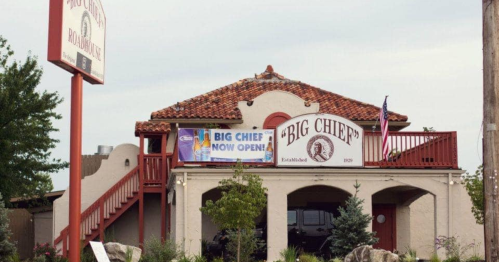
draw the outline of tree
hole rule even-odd
[[[484,221],[484,205],[483,170],[483,166],[479,166],[474,175],[466,174],[463,182],[466,189],[471,199],[472,203],[472,212],[474,216],[477,223],[483,225]]]
[[[12,234],[9,228],[8,210],[5,208],[1,193],[0,194],[0,261],[8,261],[8,260],[16,251],[14,244],[9,241],[11,234]]]
[[[67,167],[67,163],[57,159],[50,160],[51,151],[59,141],[50,137],[51,132],[59,131],[52,124],[52,120],[62,118],[53,110],[62,102],[57,93],[50,93],[46,91],[42,93],[35,90],[41,79],[43,73],[37,62],[37,58],[29,55],[24,63],[16,61],[8,63],[8,59],[12,56],[13,52],[5,39],[0,36],[0,173],[0,193],[4,194],[4,203],[8,203],[11,197],[25,197],[40,196],[53,189],[51,180],[48,174]]]
[[[330,247],[332,254],[340,257],[344,257],[355,248],[362,245],[372,245],[378,242],[378,239],[374,237],[377,232],[367,232],[366,230],[373,217],[369,214],[363,214],[362,203],[365,201],[360,199],[356,196],[359,191],[360,186],[357,182],[354,186],[356,190],[355,195],[350,197],[346,202],[346,208],[341,207],[337,208],[340,214],[338,217],[333,219],[333,223],[334,227],[332,231],[332,235],[327,239],[331,241],[331,247]]]
[[[220,199],[215,202],[207,200],[205,207],[200,208],[201,211],[211,217],[212,221],[219,226],[220,230],[236,230],[237,234],[237,261],[240,262],[241,244],[241,230],[253,230],[255,226],[255,218],[259,216],[262,210],[266,205],[266,199],[265,192],[268,190],[262,186],[262,179],[258,176],[254,174],[245,173],[243,165],[239,159],[234,169],[234,174],[232,178],[220,180],[218,188],[221,190],[222,195]]]

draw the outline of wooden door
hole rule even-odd
[[[391,204],[376,205],[376,203],[373,207],[373,232],[377,232],[376,237],[379,238],[379,242],[372,247],[382,249],[389,251],[393,251],[397,248],[396,243],[396,206]]]

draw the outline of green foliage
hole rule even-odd
[[[133,251],[132,248],[128,247],[127,246],[125,257],[125,262],[132,262],[133,255]]]
[[[340,257],[344,257],[355,248],[362,245],[372,245],[378,242],[378,239],[374,237],[377,232],[367,232],[366,229],[372,219],[371,214],[363,214],[362,204],[365,200],[358,199],[357,194],[361,185],[357,183],[353,186],[357,189],[355,195],[350,197],[346,202],[346,208],[340,207],[338,209],[340,215],[332,220],[334,227],[332,231],[332,235],[328,238],[331,242],[331,247],[330,247],[332,254]]]
[[[245,168],[239,159],[234,169],[234,174],[232,178],[224,179],[218,183],[222,194],[221,198],[215,202],[208,200],[205,206],[200,208],[201,211],[211,217],[212,221],[221,229],[232,229],[237,230],[238,234],[237,239],[238,243],[237,261],[240,262],[240,256],[241,230],[252,230],[255,226],[255,218],[259,216],[262,210],[266,205],[266,199],[265,192],[268,190],[262,186],[262,179],[257,175],[243,172]]]
[[[2,200],[2,195],[0,192],[0,261],[6,261],[12,256],[16,253],[16,249],[13,243],[10,242],[10,237],[12,234],[9,228],[8,209],[6,209],[3,201]]]
[[[224,262],[222,257],[217,257],[213,259],[212,262]]]
[[[207,258],[201,255],[195,255],[192,260],[194,262],[207,262]]]
[[[257,250],[258,246],[257,242],[257,238],[256,238],[253,230],[242,230],[241,233],[240,244],[241,248],[240,255],[240,261],[244,262],[248,262],[253,261],[252,254]],[[227,232],[229,241],[226,246],[226,250],[231,261],[237,259],[237,250],[238,246],[237,235],[237,231],[231,230]]]
[[[315,256],[311,254],[304,253],[299,256],[299,261],[302,262],[318,262],[321,260]]]
[[[4,197],[4,202],[8,203],[12,197],[25,197],[42,196],[53,189],[52,183],[48,173],[56,172],[68,165],[59,159],[50,159],[51,151],[59,141],[50,137],[50,133],[58,131],[52,124],[52,120],[61,119],[61,115],[54,111],[56,107],[62,100],[57,93],[41,92],[34,89],[39,85],[43,71],[39,66],[36,57],[28,56],[25,62],[15,61],[8,63],[9,56],[13,56],[13,52],[5,39],[0,36],[0,156],[0,190]]]
[[[472,203],[472,212],[474,216],[477,223],[483,225],[484,221],[484,204],[483,170],[483,166],[479,166],[474,175],[471,175],[467,173],[464,177],[464,184],[467,191],[471,199]]]
[[[446,252],[447,259],[443,261],[447,262],[462,261],[466,260],[465,255],[467,251],[473,248],[477,245],[475,242],[468,244],[462,245],[459,242],[457,237],[452,237],[440,236],[436,240],[435,244],[436,244],[437,249],[444,248]]]
[[[180,258],[182,254],[179,250],[174,241],[170,240],[166,240],[162,243],[158,238],[153,237],[153,238],[146,242],[145,249],[145,253],[140,260],[143,262],[169,262],[176,258]]]
[[[339,257],[336,257],[330,260],[328,261],[331,262],[343,262],[344,259]]]
[[[35,256],[33,260],[33,262],[46,262],[46,260],[45,256]]]
[[[292,246],[289,247],[285,249],[280,252],[281,257],[284,261],[285,262],[295,262],[297,257],[298,257],[298,251],[296,247]]]
[[[430,262],[441,262],[441,260],[438,255],[437,253],[433,253],[430,258],[429,261]]]
[[[21,260],[18,252],[15,252],[14,254],[9,257],[8,261],[11,262],[21,262]]]
[[[37,243],[34,249],[35,257],[43,257],[45,262],[67,262],[68,260],[69,259],[63,257],[63,256],[57,254],[58,252],[55,246],[51,246],[48,242],[43,244]],[[82,258],[81,262],[91,262],[93,261],[83,260]]]
[[[400,261],[403,262],[414,262],[418,261],[417,255],[415,250],[409,248],[407,252],[405,254],[400,257]]]

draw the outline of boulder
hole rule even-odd
[[[365,245],[356,248],[345,257],[344,262],[398,262],[399,258],[398,255],[392,253],[388,251],[380,249],[374,249],[370,246]]]
[[[138,262],[141,256],[141,249],[137,247],[125,245],[119,243],[113,242],[109,242],[103,245],[109,258],[111,262],[126,262],[126,258],[127,250],[130,249],[132,250],[132,262]]]

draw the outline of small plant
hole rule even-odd
[[[162,243],[157,237],[153,237],[148,241],[146,243],[145,249],[145,253],[140,260],[143,262],[168,262],[180,257],[181,253],[175,243],[171,240],[167,239]],[[178,260],[181,261],[182,258]]]
[[[132,248],[128,247],[127,246],[125,257],[125,261],[128,262],[132,262],[133,255],[133,251]]]
[[[319,262],[319,259],[315,256],[311,254],[304,253],[299,256],[299,261],[302,262]]]
[[[403,262],[415,262],[419,260],[417,256],[417,254],[415,250],[410,248],[408,248],[407,252],[399,258]]]
[[[285,249],[280,252],[281,258],[283,258],[284,262],[295,262],[298,255],[298,251],[295,246],[291,246]]]
[[[473,242],[472,253],[471,258],[470,256],[467,260],[467,262],[472,262],[483,261],[484,259],[480,254],[480,252],[481,242],[476,243],[475,239]]]
[[[192,261],[189,257],[185,256],[183,256],[177,261],[180,262],[192,262]]]
[[[33,260],[33,262],[47,262],[46,257],[43,255],[39,256],[35,256]]]
[[[446,254],[447,258],[444,262],[454,262],[458,261],[465,260],[465,253],[476,245],[475,243],[471,243],[463,246],[459,243],[457,237],[452,237],[440,236],[436,239],[436,243],[437,249],[443,248],[446,250]]]
[[[438,255],[437,253],[433,253],[430,258],[429,261],[430,262],[441,262],[441,260]]]
[[[216,257],[211,261],[214,262],[224,262],[222,257]]]
[[[8,261],[11,262],[21,262],[21,260],[18,252],[15,252],[14,254],[9,257]]]
[[[201,255],[195,255],[192,260],[194,262],[207,262],[207,258]]]
[[[345,260],[342,258],[336,257],[332,259],[328,262],[342,262]]]
[[[0,261],[6,261],[10,257],[16,253],[16,248],[13,243],[9,241],[10,237],[12,233],[9,228],[9,223],[8,214],[9,210],[5,207],[3,199],[0,193]],[[0,36],[0,49],[2,46],[2,39]]]
[[[55,259],[58,252],[55,246],[51,246],[49,243],[45,243],[43,244],[37,243],[34,249],[35,257],[42,256],[46,259],[47,262],[55,262]]]

